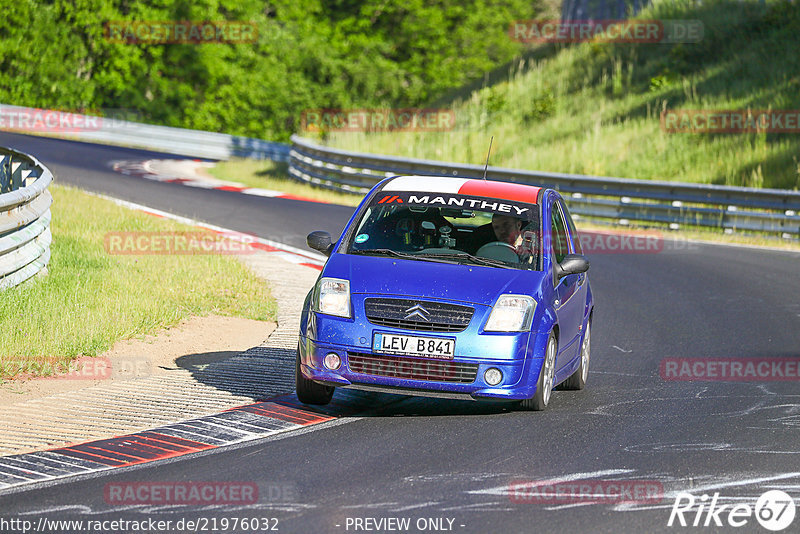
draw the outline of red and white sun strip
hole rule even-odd
[[[512,183],[460,178],[420,176],[402,176],[392,180],[383,187],[382,192],[417,192],[465,195],[486,198],[491,198],[536,204],[541,187]]]
[[[196,160],[124,160],[111,162],[112,170],[126,175],[139,177],[155,181],[178,184],[184,186],[242,193],[247,195],[298,200],[306,202],[329,203],[324,201],[302,196],[288,194],[280,191],[258,188],[247,187],[237,183],[203,177],[189,167],[187,172],[175,172],[165,171],[164,167],[179,167],[186,164],[196,167],[205,167],[207,162]]]
[[[198,221],[120,199],[100,194],[90,193],[95,196],[109,200],[118,205],[157,217],[164,218],[223,235],[228,239],[236,240],[249,246],[275,255],[289,262],[318,270],[321,270],[327,258],[321,255],[299,249],[295,247],[249,234]]]

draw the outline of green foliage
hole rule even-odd
[[[502,111],[506,109],[508,103],[507,100],[507,92],[506,87],[502,85],[499,85],[486,90],[486,111],[492,115]]]
[[[132,0],[0,0],[3,14],[0,27],[0,103],[75,110],[134,109],[149,122],[285,141],[298,126],[303,109],[385,106],[419,106],[448,90],[475,79],[518,54],[521,46],[508,38],[507,29],[512,20],[533,18],[536,5],[526,0],[369,0],[358,2],[350,0],[277,0],[267,3],[257,0],[161,0],[155,3]],[[246,21],[258,27],[257,43],[217,44],[132,44],[113,42],[105,37],[105,23],[111,21]]]
[[[546,89],[532,98],[527,109],[523,110],[522,117],[525,124],[539,121],[550,117],[556,111],[556,102],[554,94],[552,90]]]

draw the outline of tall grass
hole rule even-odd
[[[490,136],[494,135],[493,165],[524,169],[690,182],[796,189],[800,187],[800,135],[769,133],[727,134],[675,134],[662,131],[659,114],[666,109],[800,109],[800,5],[781,0],[772,0],[762,6],[759,2],[660,0],[638,16],[645,19],[698,19],[704,23],[704,38],[698,43],[668,44],[618,44],[588,43],[562,47],[546,59],[514,64],[506,81],[474,91],[470,96],[451,102],[456,114],[456,128],[443,132],[329,132],[324,140],[331,146],[360,151],[479,164],[485,156]]]

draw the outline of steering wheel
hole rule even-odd
[[[519,263],[519,256],[517,255],[515,247],[505,242],[499,241],[495,241],[481,246],[476,253],[476,256],[491,259],[514,263]]]

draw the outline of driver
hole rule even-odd
[[[492,226],[498,241],[506,243],[512,246],[516,249],[522,242],[522,232],[523,220],[513,216],[498,214],[494,214],[492,218]]]
[[[496,236],[498,241],[505,243],[511,246],[518,256],[521,263],[531,263],[534,253],[533,246],[530,236],[530,232],[523,232],[524,220],[513,216],[500,214],[494,214],[492,218],[492,227]]]

